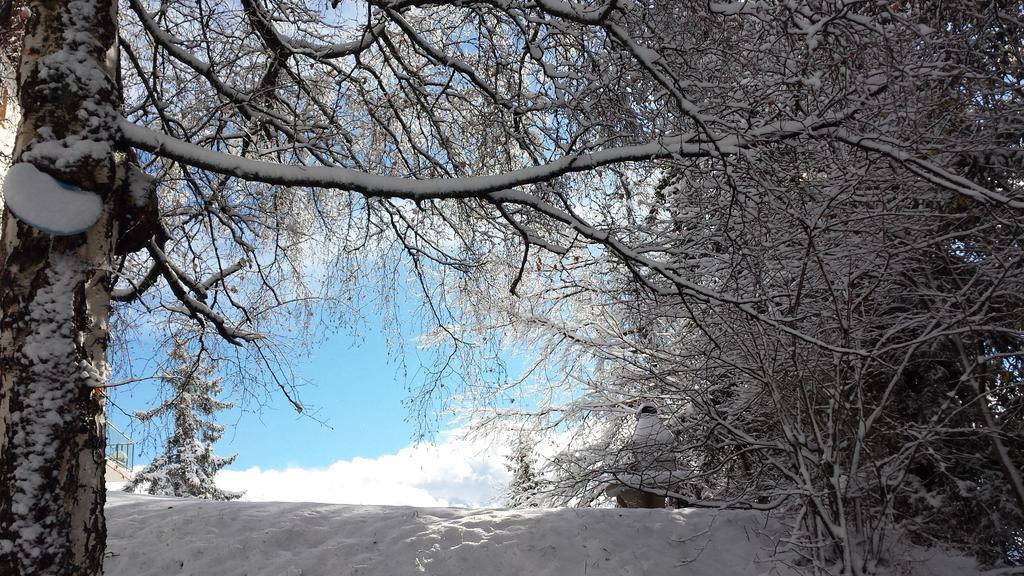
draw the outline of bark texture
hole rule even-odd
[[[111,283],[110,264],[116,232],[113,201],[124,172],[116,125],[116,5],[106,0],[32,1],[19,68],[19,98],[23,113],[15,148],[15,161],[29,162],[55,178],[98,193],[105,203],[100,219],[83,234],[55,237],[22,221],[5,208],[0,251],[0,453],[0,574],[7,576],[93,576],[101,573],[105,542],[104,429],[102,384],[107,377],[106,354]]]

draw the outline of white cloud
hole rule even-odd
[[[371,459],[363,458],[339,461],[326,468],[288,468],[283,470],[263,469],[255,467],[244,470],[222,470],[217,476],[217,483],[222,489],[247,492],[243,500],[422,506],[463,506],[476,507],[501,505],[501,493],[510,477],[504,465],[508,449],[506,441],[462,440],[457,432],[452,432],[436,444],[414,444],[398,451]]]

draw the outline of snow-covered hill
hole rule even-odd
[[[444,576],[629,576],[634,575],[749,576],[793,574],[790,570],[766,561],[772,550],[772,523],[759,513],[692,510],[553,509],[521,510],[391,507],[296,503],[224,502],[131,495],[109,491],[107,509],[109,534],[107,576],[242,576],[394,576],[422,574]],[[926,553],[914,573],[922,575],[978,574],[970,560]]]

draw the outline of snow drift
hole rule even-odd
[[[689,510],[562,509],[505,510],[215,501],[145,496],[109,491],[107,509],[109,536],[105,569],[108,576],[186,575],[309,576],[327,575],[392,576],[424,574],[443,576],[628,576],[633,575],[760,576],[797,574],[790,568],[768,561],[775,544],[770,535],[775,522],[756,512]],[[916,575],[978,574],[971,560],[934,553],[921,554],[912,566]]]

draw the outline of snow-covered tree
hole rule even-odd
[[[535,444],[529,434],[522,434],[517,436],[511,451],[506,457],[507,461],[505,465],[512,477],[506,490],[506,505],[510,508],[526,508],[538,506],[537,499],[541,486],[541,479],[539,475],[537,459],[534,452]]]
[[[505,323],[499,347],[539,341],[543,361],[528,368],[544,402],[534,411],[508,405],[508,383],[470,389],[466,410],[483,422],[532,422],[538,431],[576,428],[575,441],[546,464],[552,488],[543,495],[552,504],[591,504],[604,495],[601,487],[622,477],[632,454],[628,413],[643,399],[655,400],[674,434],[678,487],[669,494],[685,505],[768,509],[788,515],[794,530],[788,542],[812,569],[839,574],[870,574],[898,561],[905,542],[940,542],[968,549],[995,565],[1015,555],[1024,509],[1020,414],[1022,335],[1022,278],[1021,157],[1020,28],[1000,16],[999,2],[981,11],[973,3],[886,5],[818,20],[827,31],[820,38],[803,27],[823,4],[735,3],[723,23],[735,18],[746,25],[693,30],[705,7],[676,4],[680,17],[638,22],[663,69],[688,72],[685,92],[706,110],[755,117],[768,106],[778,120],[823,111],[843,99],[857,111],[838,128],[813,129],[720,158],[677,157],[657,164],[660,171],[647,180],[625,170],[612,176],[622,184],[586,208],[592,223],[624,240],[601,251],[567,242],[566,254],[533,257],[518,282],[520,299],[510,298],[472,277],[462,282],[460,302],[485,302],[478,332],[460,324],[465,340],[484,339],[498,317]],[[909,156],[891,156],[887,146],[910,142],[945,173],[925,176]],[[984,202],[942,184],[946,178],[981,182],[1002,200]],[[918,32],[902,36],[898,23],[914,22]],[[859,34],[870,21],[877,33]]]
[[[232,463],[237,455],[224,457],[213,455],[213,445],[224,434],[224,426],[216,423],[212,418],[216,412],[233,407],[233,403],[220,401],[215,397],[222,392],[221,378],[213,378],[216,367],[200,355],[190,355],[185,341],[177,340],[169,355],[175,365],[161,378],[167,387],[168,398],[158,407],[134,415],[143,423],[170,416],[173,427],[162,452],[132,478],[123,490],[130,492],[141,490],[149,494],[227,500],[239,498],[242,494],[219,489],[215,483],[215,475],[222,468]]]

